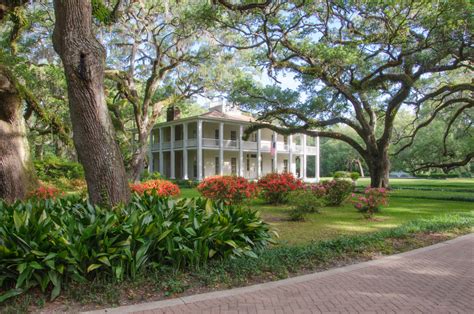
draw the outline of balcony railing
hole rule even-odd
[[[212,138],[202,138],[202,148],[220,148],[220,140]],[[225,139],[223,142],[224,149],[228,150],[239,149],[239,140],[229,140]],[[248,151],[257,151],[257,142],[251,141],[242,141],[242,149]],[[278,152],[283,153],[289,151],[290,145],[283,142],[277,142],[276,147]],[[272,144],[271,141],[260,141],[260,148],[262,152],[270,152]],[[291,144],[291,151],[294,153],[299,154],[303,153],[303,146],[301,145]],[[310,146],[306,145],[306,154],[316,154],[318,149],[314,146]],[[191,138],[187,140],[187,147],[197,147],[197,138]],[[174,142],[174,147],[179,149],[184,147],[184,140],[178,140]],[[167,150],[171,148],[171,142],[163,142],[162,149]],[[151,146],[153,151],[159,151],[160,147],[160,143],[155,143]]]

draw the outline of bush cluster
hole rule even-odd
[[[257,185],[242,177],[234,176],[215,176],[213,177],[209,177],[203,180],[197,187],[198,190],[203,196],[216,201],[220,201],[229,204],[239,204],[246,200],[251,199],[256,197],[258,193]]]
[[[152,266],[169,265],[176,268],[193,267],[205,264],[210,258],[248,255],[256,257],[255,252],[273,241],[267,224],[261,221],[256,212],[223,205],[216,205],[213,201],[202,199],[187,199],[175,200],[158,197],[155,192],[141,196],[134,194],[130,204],[112,209],[93,206],[79,198],[37,199],[9,204],[0,201],[0,283],[1,287],[0,302],[10,297],[20,294],[33,287],[38,287],[43,291],[51,291],[51,299],[57,298],[64,284],[71,281],[84,282],[95,279],[98,275],[121,280],[125,277],[135,277],[138,272]]]
[[[140,195],[155,193],[158,197],[166,197],[177,196],[180,194],[180,190],[178,186],[172,182],[160,179],[155,180],[151,180],[139,183],[130,184],[131,191]]]
[[[272,204],[282,204],[287,202],[288,198],[289,192],[294,191],[300,189],[304,187],[304,183],[300,180],[294,177],[292,173],[269,173],[258,180],[257,186],[261,189],[262,195],[266,202]]]
[[[326,192],[325,196],[325,200],[327,205],[334,206],[338,206],[342,204],[351,194],[353,188],[352,183],[346,180],[333,180],[329,181],[323,181],[320,183]]]
[[[44,181],[48,181],[55,180],[62,178],[70,179],[80,179],[84,178],[84,171],[82,165],[76,162],[72,162],[68,160],[60,158],[56,156],[48,156],[41,160],[34,160],[34,165],[38,178]]]

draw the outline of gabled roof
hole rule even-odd
[[[181,123],[187,121],[195,121],[200,119],[207,120],[212,120],[232,122],[239,122],[250,123],[255,121],[256,119],[249,114],[245,114],[239,110],[235,110],[227,111],[221,109],[217,107],[212,107],[209,111],[199,115],[178,119],[172,121],[162,122],[155,125],[155,127],[159,126],[163,126]]]
[[[229,120],[252,122],[256,119],[248,115],[243,114],[240,112],[228,112],[230,113],[225,112],[221,112],[216,110],[212,110],[212,111],[207,112],[200,115],[197,117],[208,118],[215,118]]]

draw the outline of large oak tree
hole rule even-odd
[[[248,132],[265,127],[269,127],[282,134],[303,133],[342,140],[354,148],[366,162],[371,175],[371,185],[375,187],[388,186],[390,165],[389,150],[393,136],[394,121],[401,108],[418,111],[427,106],[438,112],[448,108],[461,111],[469,110],[473,103],[472,94],[474,87],[468,75],[472,70],[473,50],[469,14],[473,8],[469,1],[397,1],[385,2],[363,1],[270,1],[241,15],[238,9],[219,18],[222,28],[234,30],[231,35],[222,36],[221,40],[228,48],[253,50],[257,65],[266,67],[270,76],[278,79],[282,75],[293,75],[300,83],[300,97],[278,97],[291,92],[283,90],[275,93],[275,87],[259,88],[245,84],[233,93],[234,100],[249,105],[260,112],[260,123],[253,126]],[[464,80],[453,82],[448,79],[451,71],[465,71]],[[353,130],[353,136],[334,131],[335,125],[343,125]],[[268,126],[267,121],[278,121],[279,125]]]

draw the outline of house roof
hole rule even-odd
[[[187,121],[193,121],[202,119],[205,120],[212,120],[232,122],[249,123],[254,122],[255,118],[238,110],[226,111],[222,109],[217,107],[212,107],[209,111],[202,114],[184,118],[178,119],[172,121],[162,122],[155,125],[155,127],[177,124]]]

